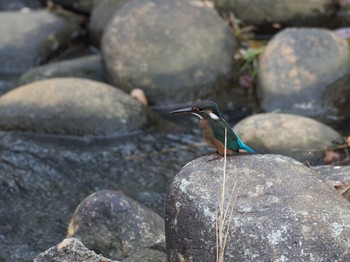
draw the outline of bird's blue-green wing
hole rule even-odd
[[[221,119],[219,120],[211,120],[211,124],[213,131],[215,137],[224,144],[225,144],[225,127],[227,130],[227,148],[234,151],[239,152],[239,149],[243,149],[249,152],[253,153],[255,151],[249,147],[243,143],[243,142],[232,129],[227,123],[225,120]],[[215,121],[217,122],[212,122]]]
[[[239,138],[237,136],[228,124],[223,120],[215,121],[217,120],[211,120],[211,124],[214,136],[217,139],[223,144],[225,144],[225,127],[227,131],[227,148],[234,151],[238,152],[240,148],[240,146],[238,142]]]

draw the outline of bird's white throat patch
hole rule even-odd
[[[196,116],[200,119],[202,119],[204,118],[200,115],[196,113],[192,112],[191,114],[192,114]]]
[[[219,117],[214,113],[212,112],[208,115],[214,120],[219,120]]]

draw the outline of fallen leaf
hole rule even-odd
[[[350,202],[350,183],[343,181],[330,180],[326,180],[327,183],[334,187],[337,191],[339,193],[347,200]]]
[[[252,77],[246,74],[239,76],[239,83],[241,87],[246,88],[251,88],[253,87],[253,83],[254,81]]]
[[[332,164],[340,162],[341,158],[341,155],[338,153],[331,150],[325,150],[324,153],[324,164]]]
[[[136,88],[131,91],[130,95],[137,100],[142,104],[145,106],[149,105],[148,104],[147,98],[143,90],[138,88]]]
[[[350,136],[346,138],[348,139],[346,141],[348,146],[350,146]]]

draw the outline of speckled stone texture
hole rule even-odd
[[[233,217],[233,227],[229,232],[225,255],[225,261],[350,261],[350,203],[341,197],[333,188],[322,181],[318,174],[302,164],[290,158],[278,155],[238,155],[227,158],[226,179],[226,192],[230,191],[237,180],[237,187],[235,191],[237,195]],[[166,233],[168,261],[215,261],[216,253],[216,241],[215,232],[216,216],[215,211],[218,204],[218,195],[222,186],[224,159],[215,160],[215,154],[197,159],[187,164],[176,176],[171,184],[166,204]],[[228,194],[224,203],[228,204]]]

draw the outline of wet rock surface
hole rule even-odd
[[[79,135],[117,135],[126,134],[133,131],[139,131],[151,126],[151,113],[147,113],[147,109],[134,99],[124,92],[112,86],[98,82],[79,78],[57,78],[55,79],[43,80],[19,87],[4,95],[0,99],[0,128],[4,130],[31,131],[36,132],[56,134]]]
[[[262,108],[269,112],[273,111],[280,112],[297,114],[316,118],[326,123],[337,122],[344,120],[350,116],[350,110],[346,105],[350,95],[350,53],[348,43],[333,32],[323,29],[299,29],[294,28],[284,30],[277,34],[268,44],[263,54],[260,59],[258,84]]]
[[[38,254],[60,242],[65,237],[70,218],[79,203],[89,195],[99,190],[122,190],[135,200],[156,211],[159,215],[163,215],[165,194],[169,182],[179,169],[191,159],[210,152],[209,147],[183,146],[202,140],[197,136],[183,134],[180,138],[175,134],[144,134],[135,136],[110,139],[92,139],[88,140],[65,137],[54,137],[31,134],[7,132],[0,132],[0,230],[2,237],[0,243],[0,257],[6,261],[32,261]]]
[[[350,203],[345,200],[330,186],[322,181],[317,173],[300,163],[290,158],[278,155],[240,155],[227,158],[225,208],[227,207],[230,193],[236,182],[236,196],[232,227],[228,234],[224,259],[238,261],[310,260],[319,261],[333,260],[346,261],[350,259],[350,245],[348,237],[350,233]],[[195,160],[187,164],[176,176],[171,184],[165,207],[166,223],[167,252],[169,261],[215,261],[216,253],[216,215],[222,183],[224,160],[212,160],[213,156],[206,156]]]
[[[158,246],[165,249],[164,220],[157,214],[133,200],[126,195],[120,192],[109,190],[104,190],[92,194],[82,201],[75,211],[71,219],[68,229],[68,237],[78,238],[87,247],[96,252],[113,259],[121,260],[130,255],[145,248]]]
[[[151,104],[162,105],[168,105],[178,102],[187,102],[212,93],[225,86],[232,84],[233,74],[233,54],[237,45],[234,37],[225,23],[212,9],[203,4],[184,1],[136,0],[129,2],[118,9],[111,21],[106,28],[102,40],[102,52],[105,65],[111,82],[123,90],[130,91],[135,88],[140,88],[144,90]]]
[[[280,154],[291,157],[302,162],[308,161],[312,165],[323,164],[323,158],[324,150],[335,146],[343,142],[342,136],[332,128],[315,120],[306,117],[288,114],[266,113],[247,117],[235,125],[234,129],[244,142],[253,146],[256,153],[267,153]]]

